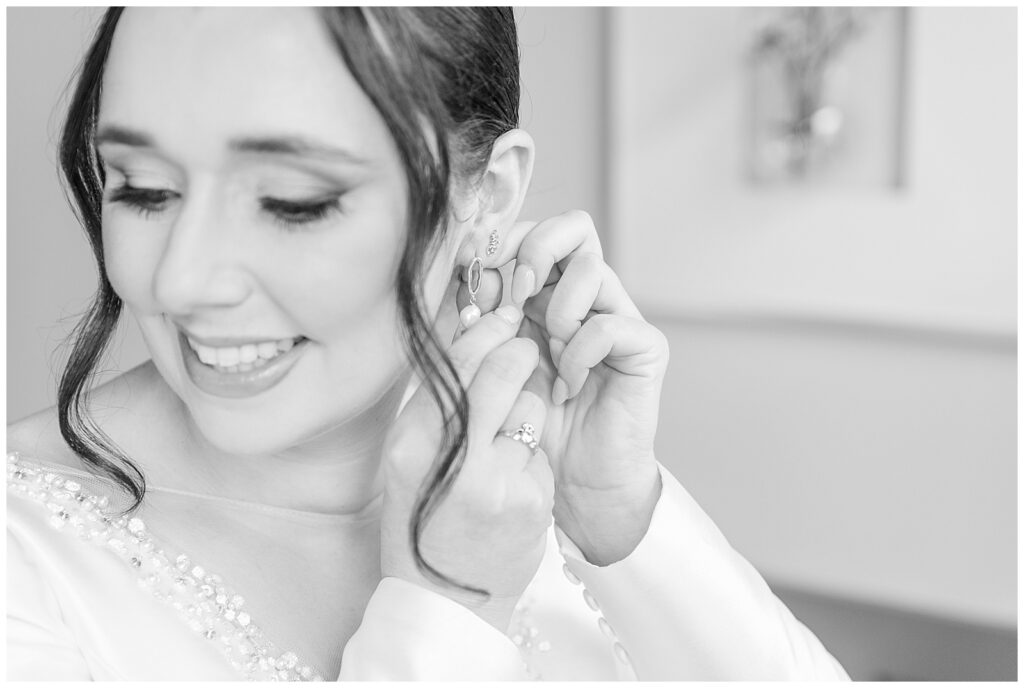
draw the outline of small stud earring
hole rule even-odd
[[[476,303],[476,295],[480,288],[482,280],[482,260],[479,256],[475,256],[467,269],[466,280],[469,292],[470,304],[460,311],[460,320],[465,328],[469,327],[477,320],[481,317],[481,312],[479,307]]]
[[[491,231],[489,238],[489,242],[486,251],[486,255],[489,256],[493,255],[496,252],[500,242],[498,238],[498,232],[496,229]]]

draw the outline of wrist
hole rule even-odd
[[[487,596],[460,588],[456,586],[433,582],[418,573],[389,571],[383,572],[383,576],[399,579],[456,603],[470,611],[502,633],[507,633],[518,597],[495,595]]]
[[[650,472],[627,485],[611,490],[575,489],[556,496],[555,511],[555,522],[580,550],[589,563],[599,566],[606,566],[624,559],[634,551],[648,531],[662,488],[660,473],[656,463],[652,463]]]

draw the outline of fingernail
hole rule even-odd
[[[557,368],[558,368],[560,359],[566,345],[562,340],[555,338],[551,338],[549,345],[552,361]]]
[[[568,398],[568,388],[566,382],[560,377],[556,377],[552,389],[552,400],[555,405],[561,405]]]
[[[525,264],[520,264],[516,266],[513,277],[512,298],[515,303],[522,304],[529,297],[533,290],[535,285],[535,276],[532,268]]]
[[[507,304],[496,309],[494,313],[500,317],[511,325],[515,325],[522,319],[522,311],[516,306],[512,304]]]

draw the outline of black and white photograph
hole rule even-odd
[[[1017,354],[1019,9],[1015,6],[872,6],[7,6],[6,681],[1017,681],[1018,582]]]

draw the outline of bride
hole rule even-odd
[[[653,455],[660,391],[669,356],[665,336],[644,320],[606,263],[592,221],[579,210],[537,222],[516,221],[531,178],[535,144],[518,126],[518,46],[510,9],[111,9],[104,17],[82,66],[60,144],[63,175],[96,255],[100,290],[79,327],[54,408],[16,423],[8,429],[8,679],[739,679],[846,678],[843,669],[782,604]],[[152,360],[93,390],[88,383],[125,307],[139,324]]]

